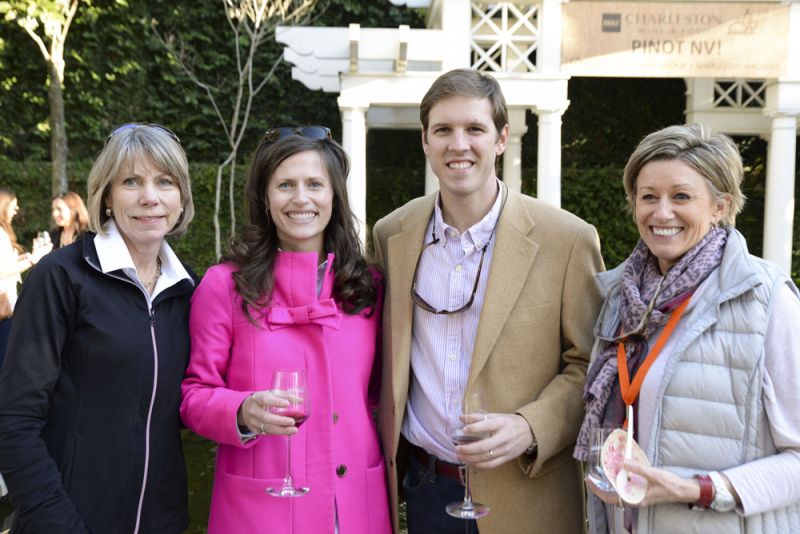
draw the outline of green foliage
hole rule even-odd
[[[220,162],[229,150],[215,114],[207,102],[206,97],[176,66],[156,37],[152,27],[173,40],[180,39],[186,48],[199,51],[190,59],[200,78],[219,88],[229,85],[237,73],[230,62],[233,50],[221,2],[163,2],[159,0],[144,0],[127,4],[121,0],[93,0],[89,6],[82,4],[71,27],[66,62],[64,98],[71,159],[93,159],[110,130],[122,123],[134,121],[163,123],[174,130],[180,137],[191,161]],[[41,160],[49,158],[49,132],[37,130],[37,125],[46,124],[48,115],[46,77],[36,46],[15,24],[0,24],[0,38],[5,44],[0,55],[0,157]],[[262,132],[278,125],[321,124],[330,126],[338,139],[341,135],[341,123],[335,94],[307,90],[302,84],[291,79],[291,65],[281,61],[273,79],[253,103],[253,114],[239,152],[242,162],[252,152]],[[395,27],[402,23],[421,28],[425,23],[419,12],[385,3],[338,0],[322,0],[312,24],[327,26],[345,26],[353,21],[371,27]],[[282,46],[272,40],[263,46],[258,61],[262,68],[270,65],[282,52]],[[230,107],[231,101],[223,101],[220,105]]]
[[[601,248],[607,269],[614,267],[623,261],[630,254],[638,239],[638,232],[628,210],[621,178],[623,170],[617,166],[609,166],[597,168],[579,169],[574,166],[565,170],[562,176],[562,206],[567,210],[579,216],[596,227],[600,236]]]
[[[362,0],[327,0],[320,3],[320,13],[313,25],[346,27],[351,23],[358,23],[365,27],[396,27],[402,24],[408,25],[412,28],[425,28],[424,10],[392,5],[388,1],[384,2],[376,1],[366,2]]]

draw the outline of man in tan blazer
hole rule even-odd
[[[477,532],[491,534],[530,532],[574,534],[583,530],[583,501],[578,466],[570,455],[583,417],[582,391],[600,299],[593,275],[603,268],[596,231],[589,224],[564,211],[524,195],[511,192],[496,178],[495,159],[503,153],[508,138],[507,109],[498,83],[489,76],[463,69],[446,73],[436,80],[421,103],[422,145],[429,162],[439,180],[440,192],[413,200],[376,223],[374,231],[375,253],[387,277],[383,324],[383,380],[379,416],[396,531],[398,527],[398,483],[406,500],[409,534]],[[457,419],[462,395],[481,389],[488,404],[488,419],[469,425],[468,431],[485,437],[476,442],[453,447],[446,430]],[[452,518],[443,511],[446,503],[464,498],[458,469],[460,461],[470,464],[473,499],[492,509],[476,522]]]

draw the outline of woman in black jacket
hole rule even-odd
[[[180,384],[189,354],[188,308],[195,281],[164,239],[184,232],[194,213],[186,158],[177,137],[163,126],[127,124],[112,132],[91,171],[88,182],[90,232],[78,242],[46,255],[28,277],[17,304],[5,365],[0,374],[0,464],[16,514],[12,533],[181,533],[188,525],[186,475],[179,431]]]

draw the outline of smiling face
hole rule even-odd
[[[105,202],[106,206],[111,209],[114,220],[129,249],[141,251],[158,249],[165,236],[173,229],[181,213],[182,201],[180,191],[175,178],[165,173],[144,156],[136,159],[111,182],[110,189]]]
[[[64,200],[60,198],[57,198],[53,200],[51,207],[51,212],[53,220],[57,227],[64,227],[68,226],[72,223],[74,215]]]
[[[662,160],[649,162],[641,168],[635,183],[635,219],[641,237],[658,261],[662,275],[706,235],[713,225],[719,222],[725,214],[726,202],[715,198],[705,178],[680,160]]]
[[[493,122],[492,109],[489,99],[467,96],[453,96],[439,101],[431,108],[428,118],[428,129],[422,132],[423,148],[429,160],[432,169],[438,178],[444,202],[449,198],[477,196],[483,199],[492,199],[496,196],[495,177],[495,161],[504,151],[508,138],[508,125],[504,126],[502,131],[498,132]]]
[[[312,150],[297,153],[285,159],[274,171],[267,183],[267,204],[272,221],[276,227],[280,248],[287,251],[324,253],[324,232],[331,218],[332,212],[334,193],[330,177],[319,153]]]

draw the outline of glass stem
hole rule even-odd
[[[470,469],[468,464],[465,464],[465,477],[464,475],[465,483],[465,493],[464,502],[462,507],[464,511],[469,511],[473,510],[473,506],[471,493],[470,480]]]
[[[284,486],[288,488],[293,487],[293,478],[291,472],[291,457],[292,441],[291,436],[287,436],[287,461],[286,476],[284,482]]]

